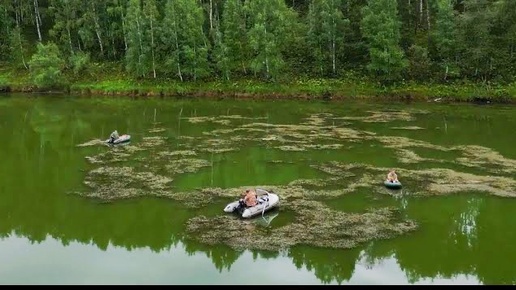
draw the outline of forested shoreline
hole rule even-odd
[[[274,97],[335,98],[376,96],[414,99],[447,98],[454,100],[484,100],[516,102],[516,1],[508,0],[207,0],[0,0],[0,91],[63,91],[86,94],[175,95],[192,94],[202,96],[219,96],[228,95],[251,97],[270,95]]]

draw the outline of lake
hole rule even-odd
[[[514,220],[516,189],[516,107],[506,105],[446,104],[434,102],[407,103],[351,100],[342,102],[271,100],[256,101],[248,100],[150,99],[119,97],[80,97],[56,95],[0,94],[0,134],[5,139],[0,144],[0,284],[7,284],[427,284],[516,284],[516,268],[511,264],[516,257]],[[280,195],[280,207],[248,220],[222,211],[226,204],[236,199],[245,188],[269,188]],[[121,134],[131,134],[131,142],[121,146],[107,146],[103,142],[115,128]],[[404,188],[393,190],[383,187],[383,180],[390,168],[395,168]]]

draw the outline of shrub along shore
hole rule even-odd
[[[247,79],[223,80],[181,81],[170,78],[161,77],[154,79],[139,80],[124,73],[122,69],[114,67],[99,66],[95,69],[90,69],[78,76],[72,74],[64,75],[62,83],[51,88],[40,88],[34,85],[28,70],[4,68],[0,68],[0,92],[5,93],[60,93],[85,96],[119,96],[142,97],[177,97],[210,98],[275,99],[324,100],[368,99],[375,100],[457,102],[496,103],[509,103],[516,104],[516,83],[506,84],[498,84],[463,82],[456,81],[447,83],[401,82],[389,85],[382,85],[372,80],[362,77],[351,76],[339,79],[328,79],[298,78],[294,80],[269,82],[261,80]]]

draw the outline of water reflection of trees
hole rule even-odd
[[[485,199],[480,196],[459,196],[440,197],[433,199],[413,200],[412,205],[409,209],[409,214],[417,215],[419,220],[423,221],[420,230],[409,237],[401,237],[393,241],[381,241],[374,247],[368,247],[366,251],[369,258],[373,260],[384,259],[395,256],[401,268],[406,274],[409,282],[413,283],[424,278],[452,278],[460,274],[476,276],[484,284],[512,284],[516,275],[515,267],[509,267],[508,257],[515,257],[516,251],[507,241],[513,240],[515,236],[514,231],[507,231],[511,226],[511,220],[506,218],[506,213],[510,212],[510,203],[505,203],[499,199],[493,198]]]
[[[317,278],[326,284],[336,282],[340,284],[348,280],[352,277],[356,263],[360,255],[360,248],[343,250],[327,249],[320,249],[308,247],[295,247],[289,250],[288,255],[292,260],[296,267],[300,269],[304,266],[309,270],[314,272]]]

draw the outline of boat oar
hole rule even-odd
[[[264,212],[265,210],[268,205],[268,197],[267,200],[266,199],[265,204],[262,210],[262,218],[264,214]]]

